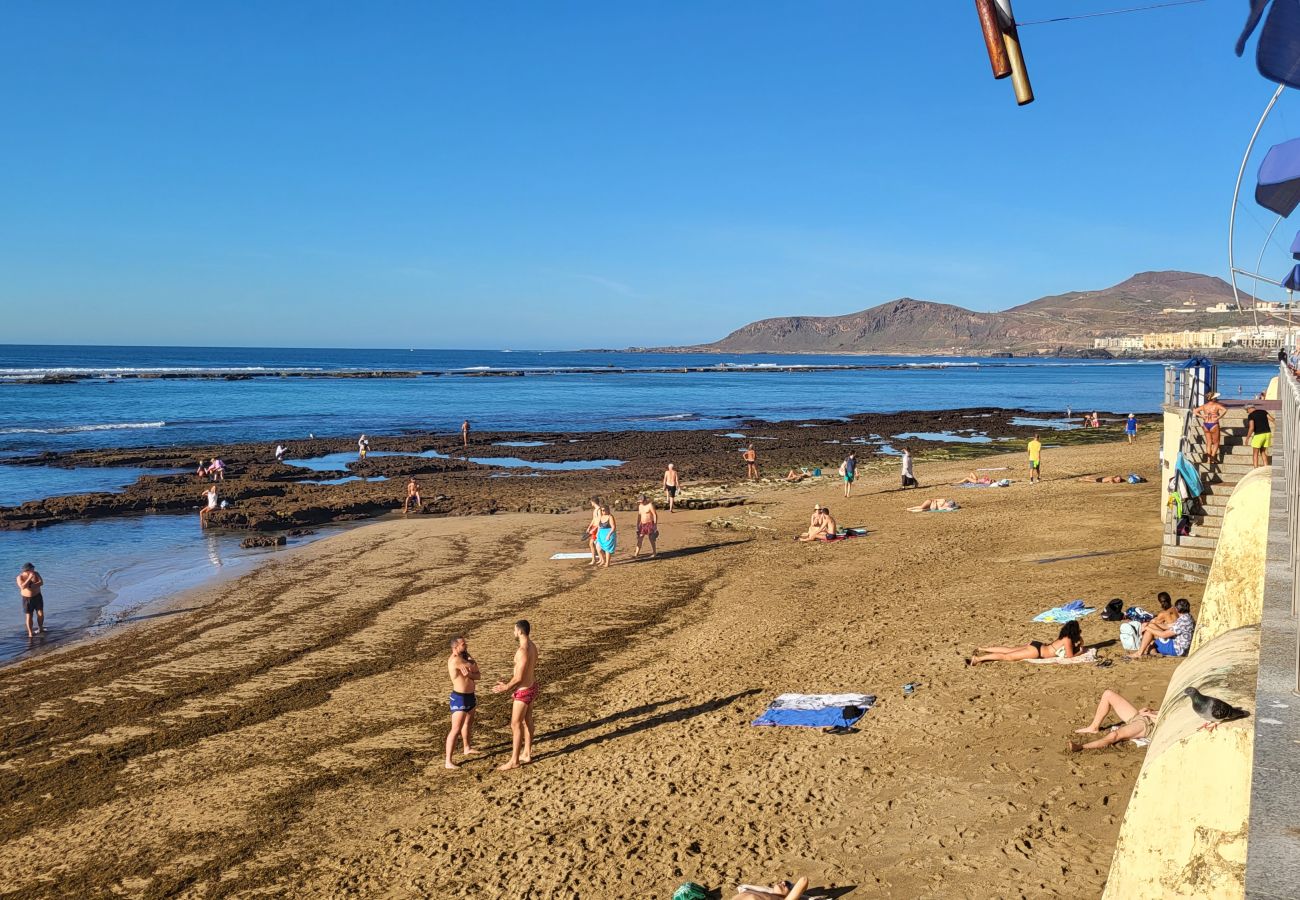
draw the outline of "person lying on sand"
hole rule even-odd
[[[828,508],[815,505],[808,530],[795,539],[804,542],[819,540],[824,541],[828,540],[837,533],[838,527]]]
[[[994,479],[986,475],[980,475],[972,470],[962,482],[956,484],[973,484],[990,485],[994,483]]]
[[[924,502],[924,503],[918,506],[909,507],[907,511],[916,512],[921,512],[943,510],[955,510],[960,508],[956,501],[950,498],[935,498]]]
[[[1102,694],[1092,721],[1089,725],[1075,730],[1077,734],[1097,734],[1101,732],[1102,723],[1111,712],[1120,717],[1124,724],[1114,726],[1101,738],[1085,743],[1071,740],[1068,744],[1069,752],[1107,748],[1126,740],[1136,740],[1149,737],[1156,723],[1157,711],[1147,708],[1138,709],[1117,692],[1107,689]]]
[[[792,469],[787,472],[785,479],[787,482],[798,483],[808,476],[805,473]]]
[[[1116,475],[1114,476],[1081,476],[1076,481],[1087,483],[1124,483],[1127,479],[1123,476]]]
[[[1045,644],[1039,641],[1032,641],[1027,644],[1016,647],[977,647],[977,651],[985,656],[972,656],[967,663],[972,666],[991,661],[1020,661],[1029,659],[1072,658],[1083,650],[1081,628],[1076,620],[1063,624],[1056,641]]]
[[[808,883],[807,878],[800,878],[797,883],[786,881],[776,883],[769,887],[757,887],[749,885],[741,885],[738,892],[733,900],[771,900],[775,898],[782,900],[798,900],[803,897]]]

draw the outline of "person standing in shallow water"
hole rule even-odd
[[[21,595],[27,633],[30,639],[37,633],[45,634],[43,598],[43,579],[32,562],[26,562],[15,580]],[[36,631],[33,630],[33,622],[35,618]]]
[[[532,743],[534,736],[533,706],[541,686],[534,675],[539,651],[537,646],[531,639],[531,626],[527,620],[520,620],[515,624],[514,631],[518,644],[514,657],[514,667],[510,682],[500,682],[493,687],[493,693],[512,691],[512,714],[511,718],[512,754],[508,762],[498,767],[502,771],[517,768],[532,761]]]
[[[358,440],[358,453],[359,459],[366,459],[370,449],[370,443],[366,434],[361,434]]]

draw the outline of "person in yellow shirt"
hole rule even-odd
[[[1035,434],[1027,446],[1029,458],[1030,475],[1029,479],[1030,483],[1041,481],[1041,452],[1042,446],[1038,434]]]

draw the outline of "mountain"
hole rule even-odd
[[[979,312],[948,304],[902,298],[847,315],[779,317],[752,322],[713,343],[673,349],[709,352],[888,352],[913,353],[962,352],[1030,352],[1046,348],[1090,348],[1095,337],[1245,323],[1239,312],[1209,313],[1205,307],[1234,303],[1231,286],[1220,278],[1195,273],[1162,271],[1140,273],[1110,288],[1048,296],[999,312]],[[1168,308],[1193,310],[1185,313],[1161,313]],[[1245,304],[1253,303],[1251,296],[1242,294]]]

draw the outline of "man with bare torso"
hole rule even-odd
[[[445,748],[445,769],[459,768],[452,760],[457,738],[461,739],[463,756],[475,756],[479,752],[472,748],[472,729],[476,714],[476,701],[475,687],[480,675],[478,664],[470,654],[465,637],[456,637],[451,640],[451,653],[447,662],[448,673],[452,687],[449,699],[451,715],[451,725]]]
[[[1228,409],[1218,400],[1220,395],[1216,392],[1211,392],[1208,397],[1206,403],[1195,409],[1193,413],[1201,423],[1205,432],[1206,445],[1205,456],[1207,462],[1219,462],[1222,433],[1221,419]]]
[[[493,687],[494,694],[512,691],[512,754],[510,760],[498,767],[499,771],[514,769],[531,761],[531,752],[534,733],[533,704],[541,687],[534,677],[539,648],[530,638],[531,625],[527,620],[518,620],[513,628],[518,644],[514,657],[513,673],[510,682],[500,682]]]
[[[30,639],[37,633],[45,634],[42,590],[43,579],[32,563],[28,562],[23,565],[20,573],[15,579],[21,595],[27,633]],[[38,627],[33,631],[33,617]]]
[[[406,495],[403,510],[405,516],[413,506],[418,511],[420,510],[422,503],[417,481],[412,475],[408,480],[406,487]]]
[[[464,420],[462,423],[461,430],[463,448],[467,450],[468,448],[468,440],[470,428],[470,424],[468,420]]]
[[[637,512],[638,516],[637,531],[637,542],[633,557],[639,556],[643,540],[648,538],[650,545],[650,557],[653,558],[657,552],[656,542],[658,537],[657,520],[657,509],[647,494],[640,494]]]
[[[669,513],[674,513],[675,501],[680,485],[680,481],[679,474],[673,463],[669,463],[663,477],[663,485]]]
[[[751,442],[747,447],[743,454],[743,458],[746,463],[747,469],[746,477],[750,480],[758,480],[757,454]]]

